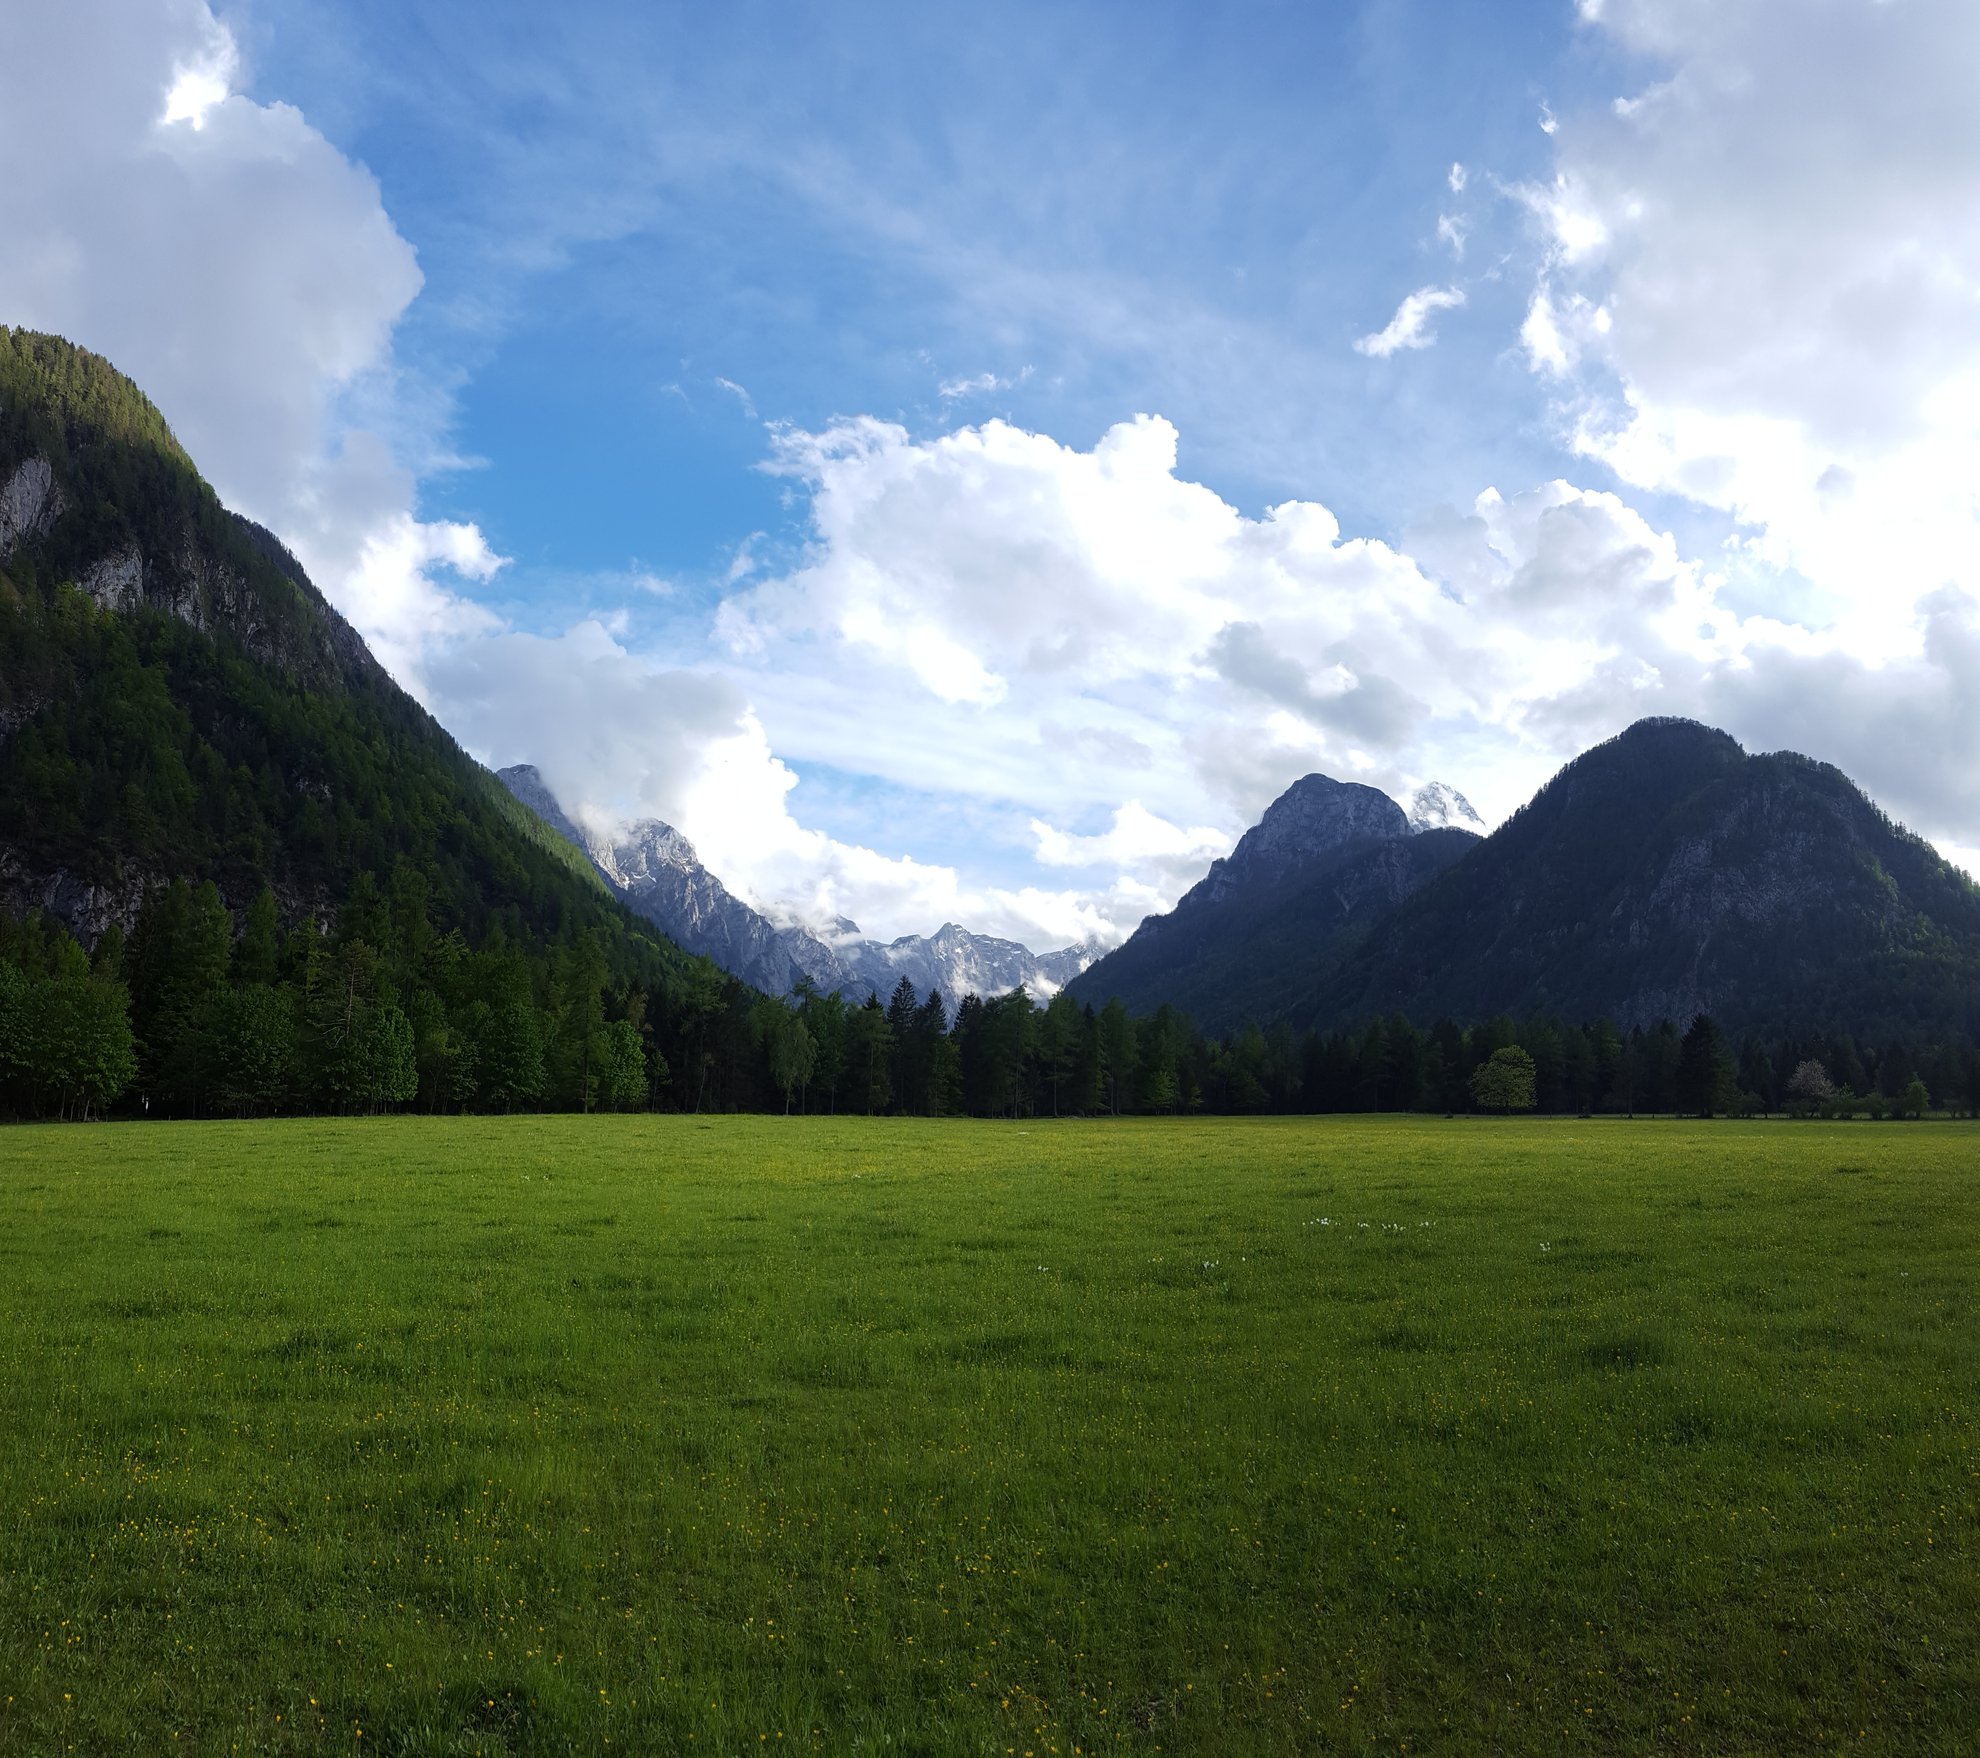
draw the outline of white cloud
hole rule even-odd
[[[1468,237],[1468,227],[1462,218],[1448,214],[1440,214],[1437,221],[1436,232],[1438,238],[1451,250],[1453,257],[1459,260],[1463,258]]]
[[[1096,936],[1111,940],[1155,903],[1155,890],[1114,882],[1078,890],[972,884],[952,866],[893,856],[807,828],[792,813],[790,796],[800,777],[774,753],[760,718],[737,682],[714,671],[665,666],[627,646],[623,629],[592,617],[553,637],[506,631],[459,640],[435,651],[431,683],[452,730],[494,767],[533,761],[573,814],[603,831],[642,818],[659,818],[685,833],[702,861],[740,896],[777,918],[822,925],[847,915],[881,938],[932,930],[948,919],[1048,949]]]
[[[1462,162],[1453,162],[1447,176],[1448,189],[1454,194],[1464,192],[1468,181],[1468,171]]]
[[[434,570],[482,578],[494,561],[471,528],[420,526],[414,516],[414,473],[427,436],[360,425],[351,411],[366,407],[402,427],[412,412],[396,381],[390,337],[422,281],[413,253],[384,212],[376,183],[286,104],[258,104],[242,92],[238,45],[202,0],[70,0],[13,10],[0,69],[0,161],[16,169],[0,183],[0,310],[9,322],[55,331],[104,354],[152,396],[225,500],[279,532],[328,594],[410,683],[428,639],[475,623],[477,614]]]
[[[718,387],[736,399],[744,414],[751,420],[758,420],[758,412],[753,399],[747,389],[740,384],[725,377],[718,376],[714,381]]]
[[[1155,862],[1188,885],[1215,859],[1229,852],[1234,840],[1228,831],[1209,826],[1182,827],[1148,810],[1139,799],[1131,799],[1115,809],[1108,831],[1088,836],[1063,833],[1040,818],[1031,821],[1039,862],[1052,867],[1129,867]]]
[[[1168,902],[1292,779],[1314,768],[1402,793],[1432,775],[1456,783],[1492,818],[1513,809],[1565,758],[1644,713],[1716,714],[1758,744],[1776,743],[1761,707],[1817,646],[1808,630],[1733,609],[1726,595],[1739,555],[1703,565],[1618,496],[1557,481],[1422,520],[1400,548],[1345,537],[1326,507],[1293,501],[1253,519],[1176,472],[1176,433],[1164,420],[1142,416],[1082,451],[997,421],[924,440],[877,421],[784,437],[778,460],[808,491],[814,534],[801,566],[732,595],[719,620],[774,745],[800,772],[811,762],[968,798],[1026,825],[1040,865],[1094,876],[1088,902],[1121,932],[1152,896]],[[1919,680],[1851,674],[1866,695],[1916,688]],[[1082,836],[1063,826],[1099,821],[1110,828]]]
[[[203,43],[175,62],[162,119],[167,124],[186,123],[196,130],[202,129],[210,112],[230,94],[239,69],[239,54],[231,33],[212,20],[199,20],[208,27]]]
[[[1980,60],[1980,11],[1960,0],[1870,6],[1861,0],[1746,0],[1738,5],[1615,0],[1581,9],[1593,26],[1660,64],[1654,81],[1616,105],[1563,120],[1553,182],[1527,194],[1553,256],[1523,332],[1537,368],[1568,379],[1575,444],[1632,484],[1701,501],[1750,524],[1749,555],[1813,583],[1809,616],[1856,656],[1900,662],[1917,653],[1919,606],[1949,581],[1980,583],[1980,133],[1973,126],[1972,69]],[[1605,327],[1572,326],[1568,313],[1601,313]]]
[[[938,387],[938,395],[946,401],[989,393],[1008,388],[1012,382],[987,371],[970,377],[960,377],[943,380]]]
[[[1382,329],[1357,339],[1353,345],[1357,352],[1376,358],[1386,358],[1400,351],[1426,348],[1435,342],[1435,335],[1429,326],[1430,319],[1439,311],[1461,307],[1467,302],[1464,291],[1453,287],[1425,287],[1406,296],[1388,324]]]

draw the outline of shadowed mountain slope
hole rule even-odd
[[[1167,915],[1147,918],[1132,937],[1072,982],[1071,993],[1097,1005],[1116,995],[1135,1013],[1151,1012],[1164,1001],[1183,1010],[1208,1031],[1228,1032],[1250,1021],[1284,1019],[1370,924],[1464,853],[1477,838],[1456,827],[1414,831],[1402,808],[1376,789],[1312,774],[1295,783]]]
[[[1791,753],[1749,756],[1728,735],[1688,721],[1648,720],[1570,763],[1521,811],[1432,884],[1405,900],[1292,1010],[1296,1023],[1332,1024],[1398,1009],[1417,1019],[1550,1012],[1572,1019],[1608,1016],[1625,1025],[1710,1012],[1735,1031],[1839,1030],[1872,1036],[1970,1036],[1980,1029],[1980,889],[1923,841],[1895,825],[1838,770]]]
[[[1072,986],[1095,1003],[1117,994],[1137,1013],[1169,1001],[1217,1032],[1252,1022],[1334,1030],[1400,1011],[1418,1023],[1538,1014],[1644,1024],[1709,1012],[1734,1032],[1840,1031],[1881,1038],[1967,1040],[1980,1035],[1980,889],[1924,842],[1893,824],[1840,771],[1787,752],[1751,757],[1728,735],[1687,720],[1648,719],[1570,763],[1523,809],[1484,840],[1445,826],[1405,836],[1402,811],[1373,791],[1312,776],[1295,785],[1169,915],[1155,918]],[[1454,817],[1463,800],[1444,789],[1410,824]]]

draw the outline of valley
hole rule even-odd
[[[1975,1689],[1977,1385],[1975,1126],[1378,1119],[1007,1123],[661,1117],[363,1120],[11,1130],[0,1136],[0,1368],[11,1391],[0,1453],[1,1750],[469,1753],[793,1750],[1536,1753],[1965,1750]]]

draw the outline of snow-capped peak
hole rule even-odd
[[[1414,833],[1443,828],[1457,828],[1483,835],[1486,825],[1464,795],[1444,782],[1430,782],[1417,789],[1411,798],[1408,810],[1409,829]]]

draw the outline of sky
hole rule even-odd
[[[1647,714],[1684,714],[1833,763],[1970,871],[1980,847],[1980,12],[1966,0],[1544,0],[946,6],[365,0],[0,0],[0,321],[56,331],[107,355],[150,393],[224,499],[280,533],[394,673],[484,762],[535,762],[570,809],[598,824],[665,818],[736,892],[783,919],[849,917],[882,938],[956,922],[1045,948],[1120,937],[1181,894],[1287,784],[1315,770],[1396,793],[1442,779],[1497,823],[1577,752]]]

